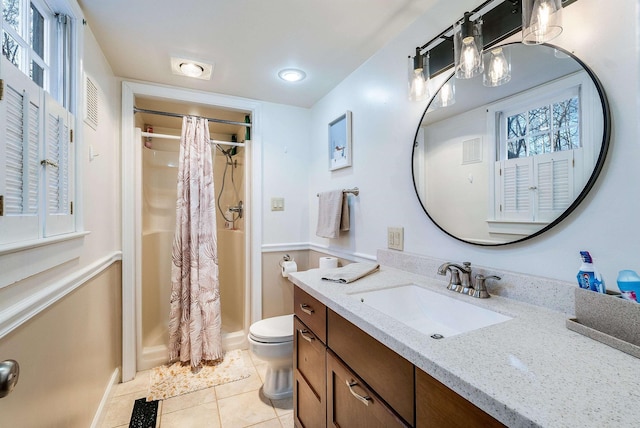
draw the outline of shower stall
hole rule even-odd
[[[149,114],[136,114],[136,139],[141,146],[140,203],[141,231],[139,253],[139,273],[137,323],[137,370],[144,370],[168,362],[168,329],[171,286],[171,255],[176,216],[177,182],[180,128],[181,120],[177,118],[155,117]],[[246,346],[247,305],[248,299],[245,224],[246,218],[245,211],[246,147],[213,144],[212,148],[216,210],[217,236],[222,319],[223,349],[228,350]],[[244,126],[236,125],[223,125],[210,122],[210,133],[212,140],[242,143],[250,137]],[[171,106],[159,105],[157,101],[150,103],[143,99],[136,99],[137,107],[148,105],[167,110]],[[245,114],[241,112],[225,112],[227,117],[232,116],[235,121],[244,122]],[[182,105],[182,111],[189,110]]]

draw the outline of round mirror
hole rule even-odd
[[[510,59],[511,78],[500,75],[501,86],[487,87],[482,75],[472,79],[448,78],[434,96],[424,112],[414,140],[412,167],[415,190],[427,215],[442,230],[458,240],[479,245],[501,245],[523,241],[550,229],[568,215],[584,198],[594,183],[604,163],[610,137],[610,115],[607,100],[601,84],[591,70],[575,56],[549,45],[525,46],[519,42],[490,49],[485,54]],[[499,73],[510,70],[503,66]]]

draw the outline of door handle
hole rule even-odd
[[[306,334],[310,332],[309,331],[305,329],[300,329],[299,332],[303,339],[304,339],[310,343],[314,340],[315,340],[315,337],[309,336]]]
[[[303,303],[304,304],[300,304],[300,309],[305,313],[309,315],[312,315],[314,312],[313,308],[308,305]]]

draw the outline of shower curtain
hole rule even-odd
[[[178,195],[176,207],[176,225],[172,251],[172,287],[170,300],[169,347],[171,361],[190,362],[193,371],[197,371],[203,361],[217,360],[223,357],[221,338],[221,314],[219,285],[215,206],[212,157],[207,119],[191,117],[183,117],[178,176]]]

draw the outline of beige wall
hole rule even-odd
[[[101,273],[0,340],[0,359],[14,359],[21,365],[18,383],[12,393],[0,400],[0,427],[89,427],[113,372],[121,365],[121,271],[120,262],[116,262]]]
[[[283,259],[283,255],[287,254],[294,258],[297,265],[298,271],[304,271],[309,269],[318,268],[320,258],[329,255],[323,253],[311,250],[272,252],[262,254],[262,317],[265,318],[293,313],[293,285],[288,279],[283,277],[281,273],[280,263]],[[338,266],[344,266],[352,261],[338,258]]]

